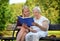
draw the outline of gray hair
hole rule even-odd
[[[33,8],[33,11],[36,10],[40,13],[41,13],[41,9],[37,6]]]

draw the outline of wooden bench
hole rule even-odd
[[[0,37],[1,41],[4,41],[2,40],[6,41],[10,41],[11,39],[11,41],[16,40],[16,37],[14,37],[15,31],[19,31],[17,30],[17,26],[16,26],[13,31],[12,37]],[[54,31],[60,31],[60,24],[50,24],[49,26],[49,30]],[[48,37],[43,37],[39,39],[41,40],[45,40],[56,41],[60,41],[60,38],[57,37],[53,37],[53,38],[46,36]],[[17,34],[17,33],[16,32],[16,34]]]
[[[49,30],[54,31],[60,31],[60,24],[50,24],[49,26]],[[55,38],[57,37],[51,38],[47,36],[48,37],[43,37],[39,40],[48,40],[55,41],[59,40],[60,41],[60,38]],[[17,29],[16,26],[13,32],[13,36],[14,38],[14,34]]]

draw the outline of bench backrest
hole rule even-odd
[[[60,24],[49,24],[49,30],[60,30]],[[17,26],[21,25],[19,22],[19,20],[17,20]]]
[[[60,24],[50,24],[49,26],[49,30],[60,30]]]
[[[49,30],[56,30],[54,31],[58,30],[59,32],[60,28],[60,24],[49,24]],[[17,24],[13,31],[13,35],[12,36],[14,37],[15,30],[18,28],[16,27],[20,25],[19,21],[17,21]]]

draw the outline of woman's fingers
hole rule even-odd
[[[30,31],[36,33],[37,31],[30,28]]]
[[[26,30],[27,34],[29,32],[27,28]]]
[[[27,27],[27,24],[23,23],[22,25],[23,27]]]
[[[33,21],[32,25],[35,26],[35,23]]]
[[[34,30],[32,31],[35,33],[38,31]]]
[[[34,22],[33,24],[32,22],[32,25],[37,26],[38,24]]]

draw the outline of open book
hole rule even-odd
[[[23,18],[19,16],[18,19],[21,24],[25,23],[25,25],[26,23],[28,27],[29,25],[29,27],[33,25],[32,24],[34,21],[32,17],[27,18]]]

